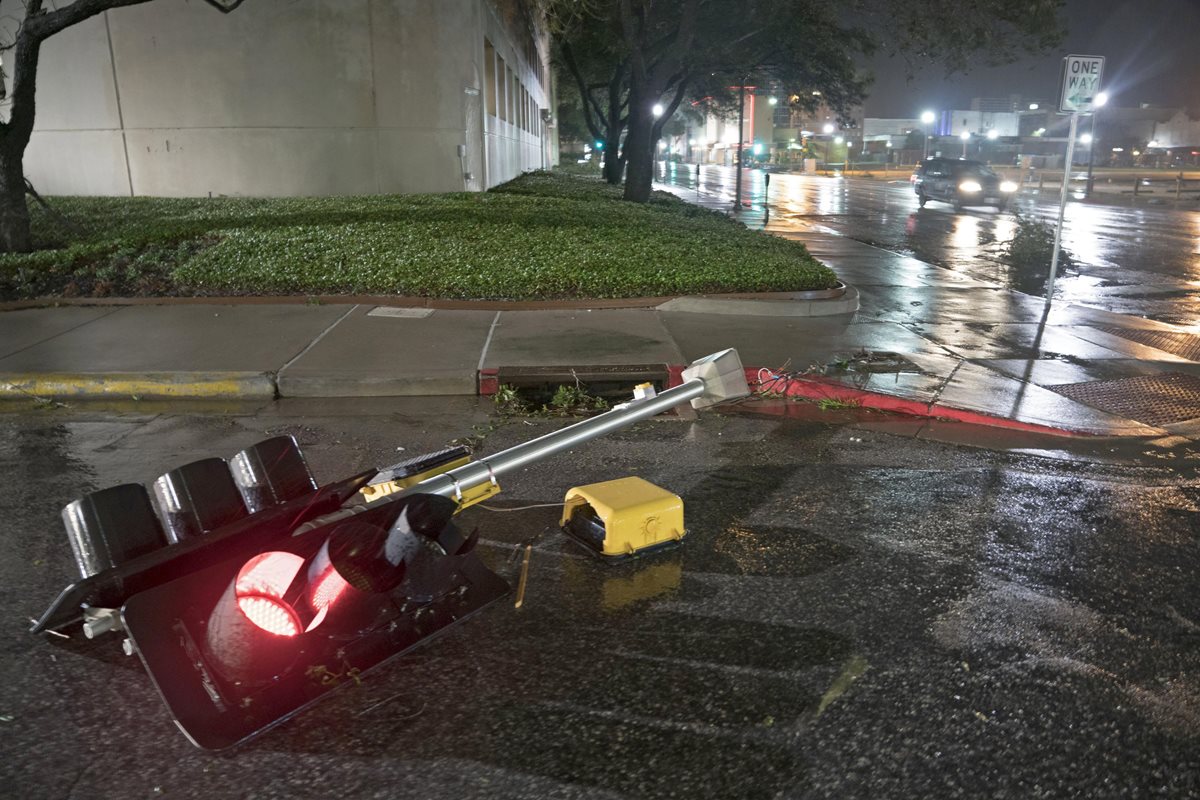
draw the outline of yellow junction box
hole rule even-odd
[[[638,477],[628,477],[572,488],[566,494],[561,524],[563,531],[606,559],[621,559],[637,555],[649,549],[663,548],[680,542],[686,533],[683,517],[683,503],[680,497]]]

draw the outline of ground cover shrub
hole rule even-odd
[[[1011,284],[1020,291],[1035,294],[1044,293],[1052,260],[1055,231],[1054,226],[1035,217],[1016,214],[1016,227],[1013,237],[1003,244],[999,250],[1000,258],[1011,270]],[[1066,249],[1060,249],[1056,277],[1076,269],[1074,258]]]
[[[319,198],[54,198],[50,201],[83,232],[72,231],[38,208],[32,209],[37,252],[0,256],[0,299],[57,296],[374,294],[479,299],[601,298],[745,291],[780,291],[828,288],[837,282],[833,273],[810,257],[801,244],[748,230],[731,219],[659,192],[645,205],[621,201],[620,190],[596,178],[537,171],[486,193]]]

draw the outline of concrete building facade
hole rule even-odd
[[[163,0],[101,14],[46,41],[38,77],[36,128],[25,158],[26,174],[40,191],[54,194],[180,196],[299,196],[482,190],[556,161],[557,143],[548,110],[554,108],[547,39],[520,0],[254,0],[225,15],[200,0]]]

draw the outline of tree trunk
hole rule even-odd
[[[30,223],[22,164],[24,147],[10,141],[6,135],[0,138],[0,252],[28,252],[32,250]]]
[[[612,185],[617,185],[621,183],[624,171],[624,163],[619,154],[619,142],[611,142],[606,142],[603,166],[603,176],[606,182]]]
[[[646,203],[650,197],[654,171],[654,147],[652,118],[640,108],[640,104],[631,102],[628,131],[625,142],[625,151],[627,163],[624,199],[635,202]]]

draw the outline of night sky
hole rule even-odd
[[[1188,107],[1194,115],[1200,115],[1200,0],[1068,0],[1066,7],[1067,37],[1060,50],[1039,58],[1025,58],[1007,67],[977,70],[948,79],[938,68],[927,68],[908,81],[903,64],[878,59],[871,65],[876,77],[864,114],[874,117],[916,117],[924,109],[968,108],[972,97],[1003,97],[1017,92],[1027,100],[1056,101],[1062,56],[1069,54],[1102,55],[1106,57],[1103,85],[1112,97],[1112,106],[1135,107],[1141,104]]]

